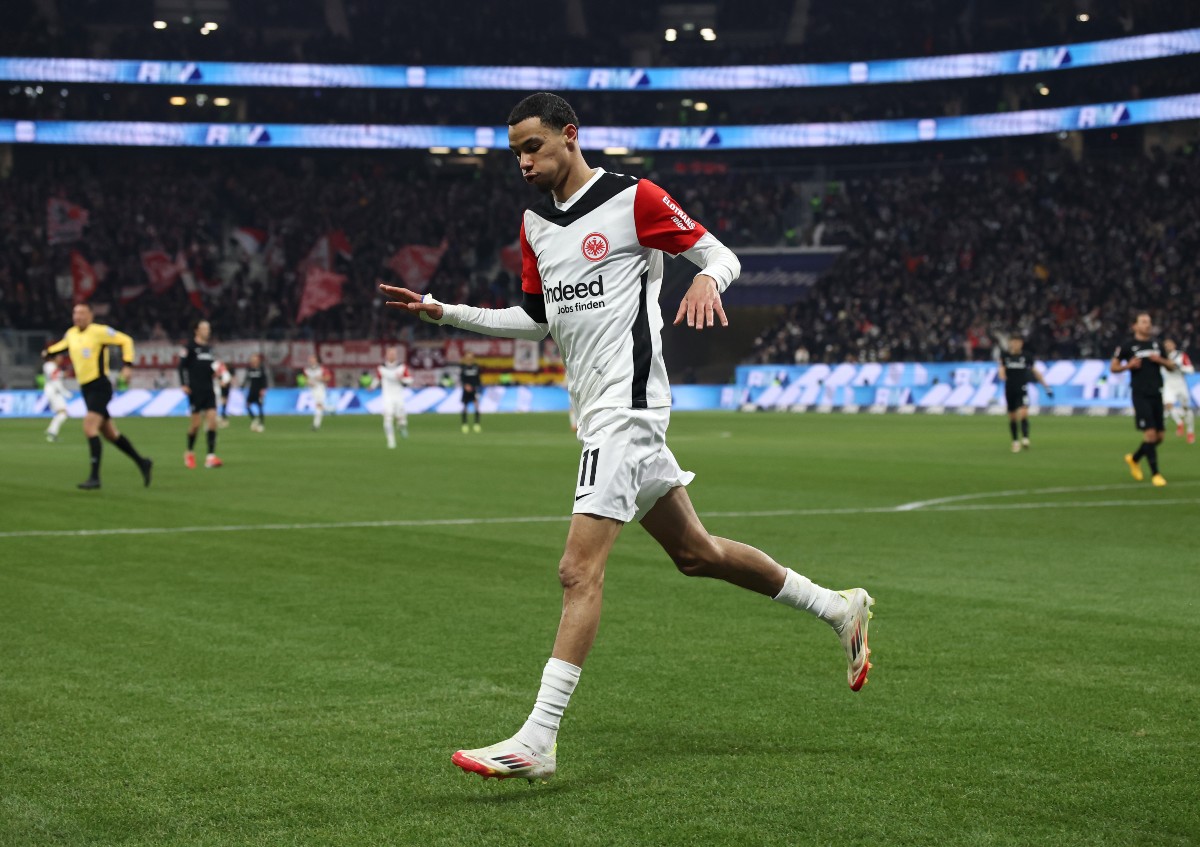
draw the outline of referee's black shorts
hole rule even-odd
[[[1145,393],[1134,392],[1132,396],[1136,429],[1141,431],[1150,430],[1164,430],[1164,406],[1161,392]]]
[[[107,407],[113,395],[113,389],[112,384],[107,377],[103,376],[81,386],[82,395],[88,412],[98,414],[107,419],[111,418]]]
[[[1006,398],[1007,410],[1010,414],[1019,410],[1019,409],[1028,405],[1027,390],[1025,385],[1018,389],[1010,389],[1006,387],[1005,396]]]
[[[215,393],[211,387],[207,390],[193,388],[189,397],[190,412],[195,413],[199,413],[211,409],[216,409],[217,405]]]

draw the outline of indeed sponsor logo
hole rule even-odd
[[[598,275],[596,279],[590,282],[582,282],[572,285],[560,282],[558,286],[544,286],[544,296],[547,301],[556,303],[582,299],[589,297],[603,297],[604,289],[602,275]]]
[[[669,196],[663,196],[662,201],[673,214],[672,220],[680,230],[694,230],[696,225],[694,221],[684,212],[679,208]]]

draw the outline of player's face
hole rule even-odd
[[[1012,354],[1016,355],[1020,354],[1023,348],[1023,341],[1019,339],[1010,339],[1009,347]]]
[[[1173,340],[1168,339],[1164,341],[1163,347],[1166,353],[1170,354],[1176,351],[1177,346]]]
[[[211,335],[211,325],[206,321],[202,321],[197,325],[196,336],[197,340],[201,343],[206,343],[209,339]]]
[[[85,329],[92,321],[93,314],[91,309],[84,304],[74,306],[72,318],[74,326],[81,330]]]
[[[390,362],[394,362],[398,360],[398,348],[394,347],[390,347],[385,350],[385,354],[386,360]]]
[[[1137,316],[1133,326],[1135,333],[1139,335],[1150,335],[1152,328],[1150,316],[1144,313]]]
[[[259,354],[253,354],[250,358],[250,365],[254,367],[260,366],[261,358]]]
[[[560,131],[546,126],[539,117],[531,117],[509,128],[509,148],[516,154],[523,179],[543,193],[549,193],[566,181],[570,167],[570,154],[577,136],[577,128],[569,124]]]
[[[315,356],[310,356],[308,360],[308,366],[313,367],[318,364],[317,360]]]

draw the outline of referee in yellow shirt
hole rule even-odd
[[[110,327],[95,323],[92,307],[84,302],[73,307],[73,327],[67,331],[62,340],[43,351],[44,358],[67,350],[82,392],[87,411],[83,424],[84,433],[88,441],[91,459],[89,478],[77,487],[90,490],[100,488],[101,434],[134,460],[141,471],[145,487],[151,483],[152,460],[139,454],[127,438],[120,433],[110,417],[107,407],[114,391],[107,375],[108,347],[121,347],[123,360],[122,377],[127,380],[134,357],[134,345],[131,337]]]

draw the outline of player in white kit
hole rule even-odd
[[[66,389],[63,379],[64,373],[62,356],[54,356],[43,364],[44,383],[43,394],[53,414],[53,418],[45,432],[46,440],[52,442],[56,441],[62,425],[68,419],[67,403],[71,393]]]
[[[393,346],[386,349],[384,363],[376,368],[376,374],[371,383],[371,390],[382,388],[382,406],[383,422],[388,448],[393,450],[396,446],[395,425],[399,424],[401,437],[408,438],[407,418],[404,395],[405,388],[412,385],[413,381],[409,368],[404,362],[400,361],[398,348]]]
[[[418,314],[425,320],[497,336],[540,340],[550,333],[560,348],[578,412],[578,437],[583,447],[575,484],[573,515],[558,573],[564,594],[560,625],[531,715],[515,736],[488,747],[457,751],[451,759],[459,768],[488,777],[546,779],[555,774],[557,729],[598,629],[605,567],[609,553],[626,522],[639,521],[685,575],[721,579],[820,617],[833,627],[846,651],[849,687],[859,690],[868,672],[867,624],[873,599],[861,587],[839,592],[824,589],[751,546],[710,535],[695,513],[685,487],[694,475],[681,469],[665,441],[671,401],[660,337],[663,322],[658,305],[665,253],[684,256],[701,268],[680,304],[673,322],[700,330],[727,323],[719,295],[741,272],[737,258],[654,183],[590,168],[581,155],[576,114],[562,98],[544,92],[524,99],[509,116],[509,141],[525,180],[546,196],[524,212],[521,230],[523,304],[503,310],[445,304],[403,288],[380,286],[394,307]]]
[[[1195,374],[1195,368],[1187,354],[1179,349],[1175,341],[1168,338],[1163,340],[1163,346],[1166,356],[1175,366],[1174,370],[1162,369],[1164,410],[1176,424],[1176,436],[1182,436],[1186,433],[1187,443],[1191,444],[1195,443],[1195,417],[1186,379],[1186,375]]]
[[[327,408],[327,401],[326,386],[331,379],[331,375],[327,368],[320,364],[318,357],[314,354],[309,356],[308,364],[304,372],[311,393],[313,405],[313,416],[312,429],[315,431],[320,429],[322,422],[323,416]]]

